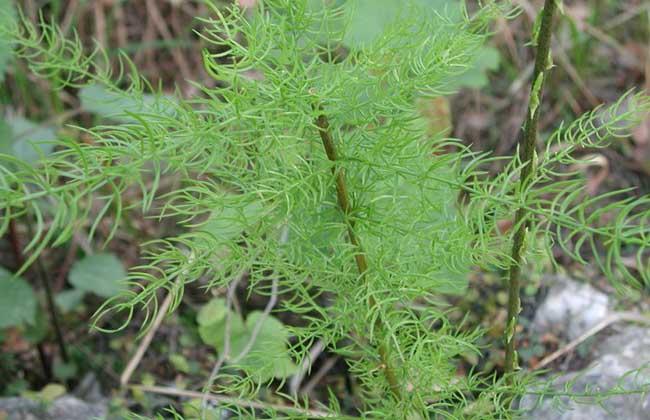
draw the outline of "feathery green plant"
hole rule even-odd
[[[55,26],[43,23],[38,28],[23,20],[16,41],[18,55],[27,61],[32,71],[64,88],[102,89],[118,108],[125,101],[142,105],[113,109],[112,122],[87,129],[77,127],[91,140],[81,143],[71,137],[57,140],[55,152],[34,166],[7,155],[0,155],[0,202],[3,208],[0,231],[5,233],[10,221],[31,213],[36,221],[23,270],[47,247],[63,246],[79,230],[93,238],[101,221],[110,217],[114,222],[105,241],[110,241],[122,222],[139,213],[158,220],[173,218],[178,224],[178,234],[142,243],[147,259],[128,273],[128,290],[104,303],[93,325],[104,332],[126,328],[137,310],[145,313],[143,332],[151,325],[160,306],[160,291],[171,294],[170,314],[181,305],[185,285],[196,282],[208,288],[225,287],[247,272],[250,290],[279,297],[278,309],[301,316],[303,324],[291,327],[293,359],[303,361],[316,339],[344,357],[363,389],[362,415],[375,418],[507,418],[516,414],[511,396],[523,394],[530,377],[508,382],[474,373],[457,377],[456,364],[460,354],[481,353],[476,343],[481,331],[467,331],[449,321],[439,303],[440,295],[464,293],[471,267],[519,268],[526,255],[510,257],[511,244],[523,238],[529,241],[544,236],[580,262],[589,251],[614,284],[623,287],[646,287],[650,279],[646,255],[650,246],[648,197],[609,203],[611,196],[586,199],[580,175],[565,169],[577,162],[571,152],[583,146],[604,147],[611,138],[626,135],[631,124],[650,108],[650,101],[643,95],[628,94],[615,104],[588,114],[552,135],[533,157],[513,156],[499,175],[490,179],[482,168],[496,158],[469,151],[452,139],[429,137],[415,106],[416,98],[442,95],[451,80],[469,67],[495,16],[512,13],[508,6],[489,2],[471,14],[463,8],[452,15],[425,13],[421,2],[415,2],[380,36],[351,47],[342,55],[339,47],[345,43],[350,12],[340,6],[318,7],[319,1],[266,0],[248,14],[235,7],[225,10],[212,6],[210,17],[203,17],[204,65],[217,87],[196,83],[199,94],[189,99],[164,97],[142,78],[125,54],[116,71],[100,47],[87,55],[78,38],[65,39]],[[250,374],[235,375],[234,362],[210,390],[254,398],[261,384]],[[497,235],[497,222],[519,209],[526,212],[509,234]],[[624,265],[622,252],[636,252],[639,269],[635,275]],[[611,227],[593,223],[603,213],[617,215]],[[173,176],[178,188],[163,190],[161,180]],[[334,398],[328,411],[341,414]],[[459,193],[468,198],[459,204]]]

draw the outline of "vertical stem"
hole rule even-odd
[[[550,55],[550,47],[553,19],[559,0],[545,0],[537,40],[537,50],[527,114],[524,127],[524,132],[519,144],[519,157],[524,166],[521,172],[519,191],[524,191],[535,170],[535,149],[537,138],[537,128],[540,109],[540,104],[546,72],[551,68]],[[517,368],[516,341],[516,330],[520,308],[520,285],[521,257],[525,250],[525,237],[530,223],[527,211],[523,208],[518,208],[515,217],[516,230],[513,239],[511,254],[512,260],[508,275],[509,291],[507,322],[505,332],[505,346],[506,350],[505,371],[511,382],[513,373]]]
[[[36,346],[44,376],[45,382],[48,383],[52,380],[52,369],[43,345],[42,343],[37,343]]]
[[[19,269],[24,263],[24,259],[22,253],[18,232],[15,220],[13,218],[9,221],[8,230],[9,241],[11,245],[15,260],[16,269]],[[6,217],[11,217],[7,212]]]
[[[9,221],[8,234],[8,238],[11,245],[14,256],[16,269],[20,268],[24,263],[24,258],[22,252],[18,231],[15,220],[13,218]],[[43,374],[46,382],[50,382],[52,375],[51,366],[47,357],[44,347],[41,342],[36,344],[39,359],[43,370]],[[8,213],[5,217],[10,217]]]
[[[367,280],[366,273],[368,269],[367,259],[354,228],[354,220],[349,218],[352,211],[348,191],[345,180],[345,174],[344,169],[334,164],[332,167],[332,172],[335,178],[337,198],[339,206],[345,217],[348,229],[348,235],[350,243],[356,248],[355,259],[360,278],[367,284]],[[401,392],[399,386],[399,382],[396,376],[389,357],[389,350],[383,341],[377,344],[377,349],[382,365],[385,378],[389,385],[392,394],[397,400],[401,400]],[[326,116],[322,112],[322,108],[319,106],[313,107],[319,111],[316,122],[323,145],[327,156],[330,161],[334,163],[338,160],[337,150],[329,129],[329,122]],[[377,306],[377,302],[372,295],[368,297],[367,303],[369,308],[373,308]],[[376,325],[380,331],[386,330],[379,316],[376,321]]]
[[[61,326],[60,326],[58,313],[54,299],[53,292],[50,283],[40,256],[36,261],[38,269],[38,276],[42,286],[44,288],[46,297],[47,307],[57,343],[63,362],[68,363],[69,359],[66,345],[63,336]]]
[[[36,267],[35,272],[45,292],[47,310],[49,314],[51,323],[55,334],[55,338],[59,349],[62,360],[66,363],[69,361],[67,350],[60,325],[58,313],[54,299],[53,293],[47,273],[40,257],[40,255],[36,260]],[[26,224],[29,236],[33,236],[33,230],[31,224],[31,220],[28,219]],[[28,218],[30,217],[28,213]]]

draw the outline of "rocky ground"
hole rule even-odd
[[[650,395],[646,394],[650,387],[650,320],[634,312],[619,312],[614,310],[616,303],[612,298],[587,284],[561,277],[552,279],[553,283],[546,298],[537,309],[531,330],[538,335],[552,333],[566,340],[559,350],[545,359],[550,362],[580,351],[580,346],[586,346],[586,368],[568,372],[551,372],[545,377],[549,379],[543,388],[557,395],[541,399],[529,394],[522,400],[521,407],[527,410],[526,419],[569,420],[591,420],[620,419],[635,420],[650,419]],[[542,368],[547,363],[543,359],[539,364]],[[565,393],[571,393],[576,395],[570,398]]]
[[[617,302],[606,294],[585,283],[581,283],[565,277],[547,277],[544,281],[551,286],[546,296],[536,311],[530,333],[542,336],[550,333],[564,340],[558,350],[538,363],[538,368],[554,366],[544,377],[545,381],[522,399],[520,406],[525,412],[525,418],[532,420],[599,420],[614,419],[639,420],[650,419],[650,394],[642,392],[650,390],[650,320],[635,312],[616,311]],[[53,420],[57,419],[82,420],[105,417],[108,410],[108,400],[99,391],[96,379],[90,374],[72,394],[62,395],[50,401],[16,397],[0,399],[0,420]],[[556,361],[572,357],[573,353],[583,353],[578,356],[585,368],[568,372]],[[543,390],[545,394],[554,394],[541,399],[535,393]],[[575,394],[570,398],[567,393]]]

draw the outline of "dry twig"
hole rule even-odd
[[[244,276],[242,275],[230,284],[227,296],[227,305],[226,322],[224,334],[224,348],[220,355],[211,372],[208,381],[204,389],[203,395],[207,396],[215,380],[222,365],[229,356],[230,348],[231,323],[230,322],[233,302],[235,297],[234,294],[237,286]],[[278,278],[272,279],[272,288],[271,295],[262,315],[253,328],[250,339],[242,350],[239,355],[232,359],[232,363],[235,364],[242,360],[250,351],[255,343],[260,332],[263,324],[277,303],[278,293]],[[289,226],[284,226],[279,243],[286,243],[288,239]],[[207,404],[207,399],[203,397],[202,404],[202,417],[204,417]]]
[[[130,388],[138,391],[179,397],[196,398],[206,398],[209,400],[221,403],[264,410],[268,409],[286,412],[291,412],[311,418],[318,418],[339,417],[324,411],[294,407],[248,400],[207,393],[207,396],[200,392],[178,389],[170,387],[139,385],[131,385]]]
[[[311,369],[313,362],[315,361],[325,348],[325,344],[322,339],[317,341],[315,345],[311,349],[308,356],[303,360],[297,373],[293,375],[289,383],[290,394],[294,396],[298,395],[299,388],[303,380],[306,375]]]
[[[146,3],[147,9],[154,25],[162,37],[167,41],[173,41],[173,37],[169,29],[165,20],[162,16],[154,0],[147,0]],[[178,67],[182,76],[187,81],[192,79],[192,73],[186,59],[181,50],[177,46],[170,49],[174,61]]]
[[[609,326],[615,323],[623,321],[632,322],[636,322],[646,324],[650,324],[650,317],[645,316],[632,312],[618,312],[609,315],[587,331],[561,348],[557,350],[540,361],[534,368],[535,371],[543,368],[560,357],[572,351],[580,344]]]
[[[132,357],[120,377],[120,383],[122,387],[126,387],[133,373],[139,364],[144,354],[148,348],[155,334],[159,328],[165,316],[166,316],[173,299],[173,293],[169,291],[163,303],[159,309],[155,319],[151,327],[140,344],[134,355]]]

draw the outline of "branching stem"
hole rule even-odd
[[[545,0],[537,40],[537,50],[527,114],[524,126],[524,132],[519,144],[519,158],[524,164],[521,172],[519,192],[525,190],[535,170],[535,165],[538,117],[540,112],[540,104],[546,73],[551,67],[550,48],[553,18],[557,7],[557,0]],[[512,259],[508,275],[509,293],[507,321],[505,331],[505,346],[506,350],[505,363],[505,371],[510,381],[512,381],[512,373],[516,370],[517,362],[515,339],[520,307],[520,276],[522,255],[525,251],[525,237],[530,223],[528,211],[524,208],[518,208],[515,217],[516,230],[514,234],[511,255]]]
[[[330,132],[328,119],[322,111],[321,105],[313,107],[319,112],[316,122],[325,151],[329,160],[335,164],[332,167],[332,172],[335,178],[337,198],[338,204],[346,219],[349,241],[356,248],[355,259],[359,274],[362,281],[367,282],[366,273],[368,269],[368,264],[367,259],[354,228],[354,220],[349,217],[352,211],[349,195],[345,179],[345,173],[344,169],[336,165],[338,158],[336,146]],[[377,345],[377,349],[382,365],[385,378],[389,385],[392,394],[397,400],[401,400],[401,393],[398,380],[390,360],[389,351],[385,343],[380,341]],[[374,297],[371,294],[366,301],[370,309],[377,307],[377,303]],[[379,331],[386,331],[380,317],[377,317],[376,324]]]

